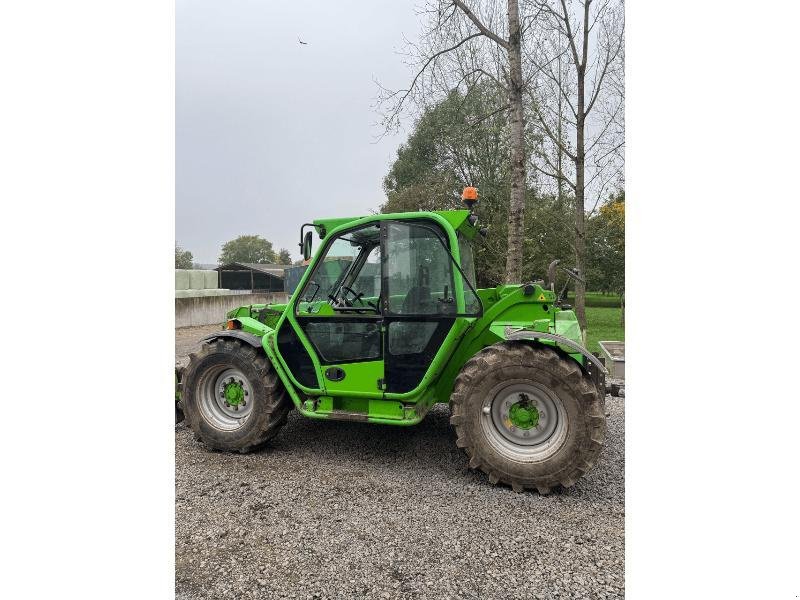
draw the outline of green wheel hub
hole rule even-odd
[[[245,392],[242,383],[233,379],[225,384],[224,393],[225,399],[230,406],[239,406],[245,399]]]
[[[536,406],[531,405],[529,401],[527,399],[514,403],[509,410],[509,418],[514,426],[521,429],[526,430],[536,427],[539,421],[539,412]]]
[[[218,365],[207,370],[202,376],[197,389],[201,413],[206,422],[215,428],[222,431],[234,431],[242,426],[252,411],[255,396],[253,386],[244,373],[237,368],[225,365]]]
[[[567,433],[566,411],[558,395],[548,387],[526,378],[502,380],[488,392],[483,400],[481,426],[490,443],[505,456],[526,462],[535,462],[543,460],[558,450]]]

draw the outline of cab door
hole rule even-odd
[[[383,298],[385,383],[387,393],[408,393],[418,387],[427,374],[451,330],[468,325],[465,317],[476,316],[480,311],[480,303],[470,285],[465,283],[450,251],[448,239],[443,229],[432,220],[386,221],[383,233],[384,255],[384,294]],[[465,299],[470,295],[469,305],[465,311]],[[462,289],[456,291],[456,282]]]
[[[293,308],[290,318],[286,319],[278,333],[278,347],[295,379],[310,391],[339,396],[380,397],[383,392],[381,387],[384,373],[381,306],[381,261],[380,226],[372,225],[340,234],[327,243]]]

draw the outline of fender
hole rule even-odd
[[[507,326],[504,331],[506,340],[537,340],[541,339],[556,342],[559,346],[566,347],[584,356],[588,361],[583,368],[591,379],[597,389],[602,398],[610,391],[614,390],[607,387],[605,378],[609,373],[602,362],[585,348],[574,341],[568,338],[555,334],[513,328]]]
[[[226,337],[239,339],[258,349],[263,350],[262,341],[262,336],[260,336],[243,331],[235,329],[233,330],[222,330],[203,337],[200,341],[203,342],[209,342],[219,338],[223,338]]]
[[[572,340],[562,336],[554,334],[521,329],[517,329],[507,326],[504,331],[506,340],[532,339],[531,340],[543,339],[556,342],[561,346],[565,346],[582,355],[587,359],[605,376],[608,372],[603,363],[586,349]]]

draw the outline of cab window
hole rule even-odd
[[[428,225],[400,222],[390,222],[388,226],[388,251],[390,259],[387,263],[387,307],[389,313],[403,315],[431,315],[455,313],[454,283],[452,261],[448,250],[442,239],[443,233]]]
[[[471,243],[459,231],[458,238],[461,270],[465,278],[462,282],[464,294],[466,313],[471,314],[480,312],[481,308],[481,303],[475,292],[477,285],[473,251]]]
[[[339,309],[368,307],[377,312],[380,293],[381,273],[380,229],[375,224],[361,229],[341,234],[329,245],[322,259],[318,261],[299,298],[298,312],[316,312],[322,303]]]

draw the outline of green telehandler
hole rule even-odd
[[[471,468],[484,472],[492,484],[503,483],[518,491],[534,488],[543,495],[558,487],[570,487],[595,464],[605,439],[605,369],[602,362],[582,346],[581,332],[574,313],[556,295],[553,280],[477,289],[471,242],[481,232],[472,209],[478,197],[475,188],[465,188],[466,210],[382,214],[356,218],[319,219],[300,228],[300,246],[309,265],[287,304],[248,305],[230,311],[221,330],[205,338],[178,379],[177,405],[197,438],[212,449],[245,453],[259,448],[277,435],[293,408],[306,417],[410,426],[419,423],[435,403],[449,403],[457,446],[465,451]],[[312,259],[313,231],[322,242]]]

